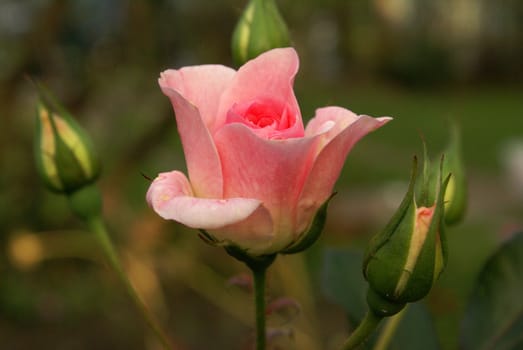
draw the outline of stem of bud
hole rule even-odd
[[[87,220],[90,230],[95,234],[96,238],[105,254],[111,267],[120,279],[126,288],[127,291],[141,312],[146,322],[153,331],[162,345],[163,349],[167,350],[171,350],[175,349],[169,338],[163,330],[154,316],[138,294],[136,290],[127,276],[109,236],[105,225],[103,221],[100,217],[92,217]]]
[[[362,345],[368,338],[377,327],[379,323],[383,317],[376,315],[372,310],[368,310],[364,318],[355,330],[351,334],[342,347],[342,350],[349,350],[356,349]]]

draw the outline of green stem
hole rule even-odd
[[[371,311],[367,311],[367,312],[364,318],[355,330],[351,334],[344,344],[341,350],[349,350],[356,349],[365,342],[372,332],[375,330],[382,318],[381,316],[378,316]]]
[[[157,337],[165,350],[172,350],[174,348],[169,338],[163,330],[156,319],[140,297],[127,276],[119,259],[116,251],[112,243],[103,220],[99,217],[92,217],[87,220],[88,225],[95,235],[98,242],[101,246],[108,260],[110,265],[116,273],[126,288],[128,293],[140,310],[145,320]]]
[[[266,271],[266,267],[261,267],[257,268],[251,268],[253,275],[254,283],[255,301],[256,335],[256,350],[265,350],[266,346],[266,329],[265,296],[265,287]]]
[[[374,346],[373,350],[386,350],[391,342],[392,338],[398,327],[408,307],[406,307],[398,313],[388,318]]]

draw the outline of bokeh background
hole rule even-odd
[[[154,349],[158,347],[118,280],[101,262],[99,249],[81,222],[72,216],[64,198],[46,191],[38,180],[33,159],[33,135],[36,94],[26,76],[37,78],[49,86],[91,134],[103,160],[104,172],[99,184],[104,192],[105,212],[114,239],[136,286],[167,328],[180,349],[247,349],[252,338],[252,310],[249,292],[244,289],[246,269],[223,252],[200,241],[194,232],[159,218],[147,207],[144,198],[148,183],[141,173],[153,177],[160,171],[185,168],[171,106],[157,86],[158,73],[167,68],[206,63],[232,64],[229,39],[246,0],[171,0],[0,0],[0,348],[10,349]],[[272,315],[269,321],[282,349],[335,349],[350,329],[345,313],[322,293],[322,255],[327,247],[362,247],[370,235],[379,230],[399,203],[409,177],[412,155],[421,153],[421,137],[434,157],[447,145],[450,118],[461,124],[464,158],[469,180],[469,209],[464,223],[448,230],[450,253],[449,267],[427,300],[442,349],[458,349],[460,322],[469,292],[482,263],[496,247],[523,226],[523,2],[516,0],[383,0],[361,1],[321,0],[280,1],[279,5],[301,59],[301,68],[294,87],[305,118],[310,118],[318,106],[341,105],[361,114],[394,116],[395,120],[359,143],[349,157],[336,189],[338,193],[331,205],[328,223],[320,242],[305,255],[279,258],[269,276],[269,297],[290,297],[302,306],[296,316],[292,310]]]

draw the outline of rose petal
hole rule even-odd
[[[176,91],[168,87],[163,86],[161,90],[169,97],[174,108],[179,132],[183,147],[189,175],[192,184],[192,188],[196,196],[208,198],[221,198],[223,186],[220,161],[212,138],[202,119],[198,109]]]
[[[354,145],[368,133],[379,128],[392,119],[388,117],[374,118],[363,115],[358,116],[348,110],[338,107],[325,107],[317,110],[315,118],[310,121],[305,133],[310,136],[315,134],[320,137],[323,146],[316,159],[304,186],[298,205],[298,228],[304,230],[309,223],[310,219],[318,209],[332,193],[333,187],[338,178],[348,154]]]
[[[240,247],[250,254],[257,255],[269,254],[273,252],[270,248],[275,235],[273,228],[273,221],[269,212],[263,205],[260,205],[249,217],[242,221],[221,228],[217,230],[207,231],[224,244],[231,243]]]
[[[147,193],[147,200],[150,206],[163,218],[173,220],[193,228],[209,230],[215,230],[227,227],[233,228],[232,232],[226,232],[220,235],[219,239],[226,239],[234,241],[245,241],[244,237],[238,235],[238,228],[245,227],[251,216],[253,222],[260,224],[269,219],[269,225],[272,226],[269,216],[259,200],[247,198],[213,199],[205,199],[194,197],[192,193],[190,184],[184,174],[178,171],[174,171],[166,173],[161,173],[152,183]],[[261,236],[270,237],[272,229],[267,231],[257,230],[254,233],[256,237],[247,237],[252,240]],[[266,223],[262,226],[267,227]]]
[[[296,51],[291,48],[280,48],[268,51],[248,62],[240,68],[221,97],[217,118],[217,127],[224,124],[226,119],[227,114],[230,108],[237,103],[243,103],[261,98],[276,98],[287,103],[291,112],[296,116],[296,122],[292,129],[296,128],[298,130],[292,130],[292,134],[299,134],[303,135],[303,124],[298,104],[293,89],[293,82],[299,66],[299,60]]]
[[[315,117],[310,120],[307,125],[305,131],[305,136],[313,136],[321,134],[325,138],[325,142],[329,141],[351,124],[357,120],[359,116],[351,111],[341,107],[334,107],[326,107],[317,109]]]
[[[185,99],[198,108],[201,116],[207,128],[213,132],[216,115],[218,114],[218,107],[221,95],[236,73],[235,69],[220,65],[203,65],[186,67],[177,70],[167,70],[161,73],[159,83],[162,90],[169,97],[169,90],[174,90]]]
[[[241,196],[260,199],[270,212],[274,222],[275,242],[273,242],[274,248],[281,248],[293,241],[296,232],[294,227],[296,214],[295,212],[297,200],[317,153],[318,138],[302,138],[279,140],[268,140],[257,137],[249,128],[242,124],[228,124],[215,134],[215,143],[221,158],[224,183],[224,198]]]

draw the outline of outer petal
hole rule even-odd
[[[334,184],[338,178],[348,154],[354,145],[368,133],[382,126],[392,119],[388,117],[374,118],[363,115],[359,116],[348,110],[340,107],[327,107],[316,110],[316,116],[307,124],[306,135],[310,137],[316,135],[320,137],[322,146],[304,186],[298,205],[298,229],[305,229],[311,218],[322,203],[331,195]]]
[[[272,234],[272,222],[268,212],[257,199],[241,198],[219,199],[205,199],[194,197],[192,193],[190,184],[184,174],[178,171],[174,171],[167,173],[161,173],[152,183],[147,193],[147,200],[150,205],[161,217],[179,222],[189,227],[208,230],[212,230],[218,240],[223,241],[231,241],[249,249],[257,241],[266,241],[270,239]],[[249,235],[245,235],[241,228],[248,229]]]
[[[271,247],[275,234],[273,231],[273,222],[270,213],[264,206],[260,205],[249,217],[242,221],[221,228],[216,230],[209,230],[210,233],[224,244],[232,243],[244,249],[251,255],[262,255],[272,253]]]
[[[316,110],[316,115],[308,123],[305,131],[305,135],[310,137],[320,135],[324,140],[324,144],[326,144],[347,127],[359,119],[359,116],[351,111],[341,107],[332,106],[334,107],[325,107]]]
[[[299,108],[293,89],[294,78],[298,70],[299,64],[299,60],[296,51],[291,48],[281,48],[268,51],[248,62],[240,68],[231,83],[221,97],[217,118],[216,126],[224,125],[228,110],[236,103],[241,103],[256,99],[263,97],[277,98],[289,104],[290,111],[296,115],[296,128],[303,130],[303,125]]]
[[[228,124],[215,134],[215,143],[221,158],[224,183],[224,198],[241,196],[260,199],[269,210],[275,224],[274,231],[275,235],[271,250],[276,251],[294,241],[296,210],[296,204],[317,152],[319,138],[302,138],[279,140],[269,140],[258,138],[247,126],[240,124]]]
[[[220,65],[203,65],[186,67],[177,70],[167,70],[161,73],[159,83],[162,90],[167,96],[170,96],[168,90],[174,90],[185,99],[198,108],[201,116],[206,126],[212,131],[214,127],[215,120],[221,95],[236,73],[235,69]]]
[[[191,103],[176,91],[169,87],[163,84],[162,78],[160,78],[160,85],[164,93],[169,97],[174,108],[179,132],[183,147],[189,175],[192,185],[192,189],[198,197],[215,198],[221,198],[223,186],[220,161],[213,141],[209,132],[205,125],[197,107]]]

